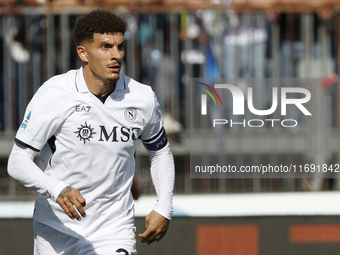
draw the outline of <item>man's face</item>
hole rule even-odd
[[[77,46],[79,47],[83,47],[83,53],[85,57],[84,60],[81,56],[82,59],[90,68],[95,77],[105,82],[117,81],[119,79],[119,75],[122,63],[125,53],[125,41],[122,33],[110,33],[106,34],[95,33],[93,37],[93,41],[84,42],[83,46]]]

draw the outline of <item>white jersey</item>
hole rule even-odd
[[[75,237],[79,235],[85,236],[95,233],[99,229],[106,229],[110,235],[119,237],[126,229],[134,228],[134,203],[130,192],[135,166],[135,140],[141,138],[146,148],[151,151],[161,150],[168,143],[164,129],[162,116],[156,97],[150,87],[139,83],[122,74],[117,82],[115,91],[103,103],[89,91],[83,76],[83,67],[52,78],[41,86],[27,107],[24,120],[16,135],[16,141],[37,151],[41,151],[41,158],[44,165],[46,174],[60,181],[56,186],[57,195],[65,185],[69,185],[79,190],[86,201],[86,218],[81,221],[71,220],[50,194],[39,194],[36,200],[34,219],[59,231]]]

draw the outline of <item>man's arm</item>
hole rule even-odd
[[[84,218],[85,214],[83,207],[85,206],[85,199],[80,195],[79,191],[69,186],[65,183],[46,174],[34,163],[34,157],[36,156],[37,152],[32,149],[20,144],[15,143],[11,152],[8,162],[8,172],[10,176],[17,180],[25,186],[34,190],[41,194],[50,198],[59,204],[68,215],[71,218],[82,219],[76,211],[73,206],[74,205]]]
[[[175,176],[174,166],[174,162],[173,157],[168,144],[164,148],[158,151],[152,151],[148,150],[150,158],[151,164],[151,175],[154,186],[158,197],[156,206],[152,212],[146,217],[145,231],[138,236],[142,238],[142,242],[147,242],[149,245],[155,241],[160,241],[163,237],[167,231],[171,218],[173,211],[173,206],[172,202],[174,182]]]

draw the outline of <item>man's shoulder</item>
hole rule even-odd
[[[153,96],[153,94],[154,94],[152,89],[150,86],[137,81],[132,78],[125,75],[124,76],[123,74],[124,82],[131,93],[135,93],[140,95],[138,96],[144,96],[148,95]]]
[[[70,70],[69,72],[62,74],[53,76],[42,84],[34,95],[36,99],[42,101],[40,100],[47,101],[51,100],[64,101],[67,97],[68,99],[71,91],[76,89],[71,89],[73,88],[72,84],[74,84],[75,80],[75,75],[77,70]]]
[[[53,89],[54,88],[59,90],[65,88],[66,88],[75,83],[75,80],[76,74],[78,70],[74,69],[75,70],[72,69],[65,73],[53,76],[43,83],[42,87]]]

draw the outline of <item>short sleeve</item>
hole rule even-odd
[[[161,111],[160,106],[154,93],[153,94],[154,98],[153,99],[153,105],[151,110],[150,117],[147,123],[142,132],[141,137],[143,144],[147,150],[153,151],[157,151],[160,150],[165,147],[168,143],[168,141],[165,130],[163,126],[163,119]]]
[[[36,93],[28,105],[25,112],[24,119],[19,128],[16,135],[16,141],[24,144],[37,151],[40,151],[47,141],[56,131],[60,125],[62,117],[58,105],[57,101],[50,90],[42,85]]]

